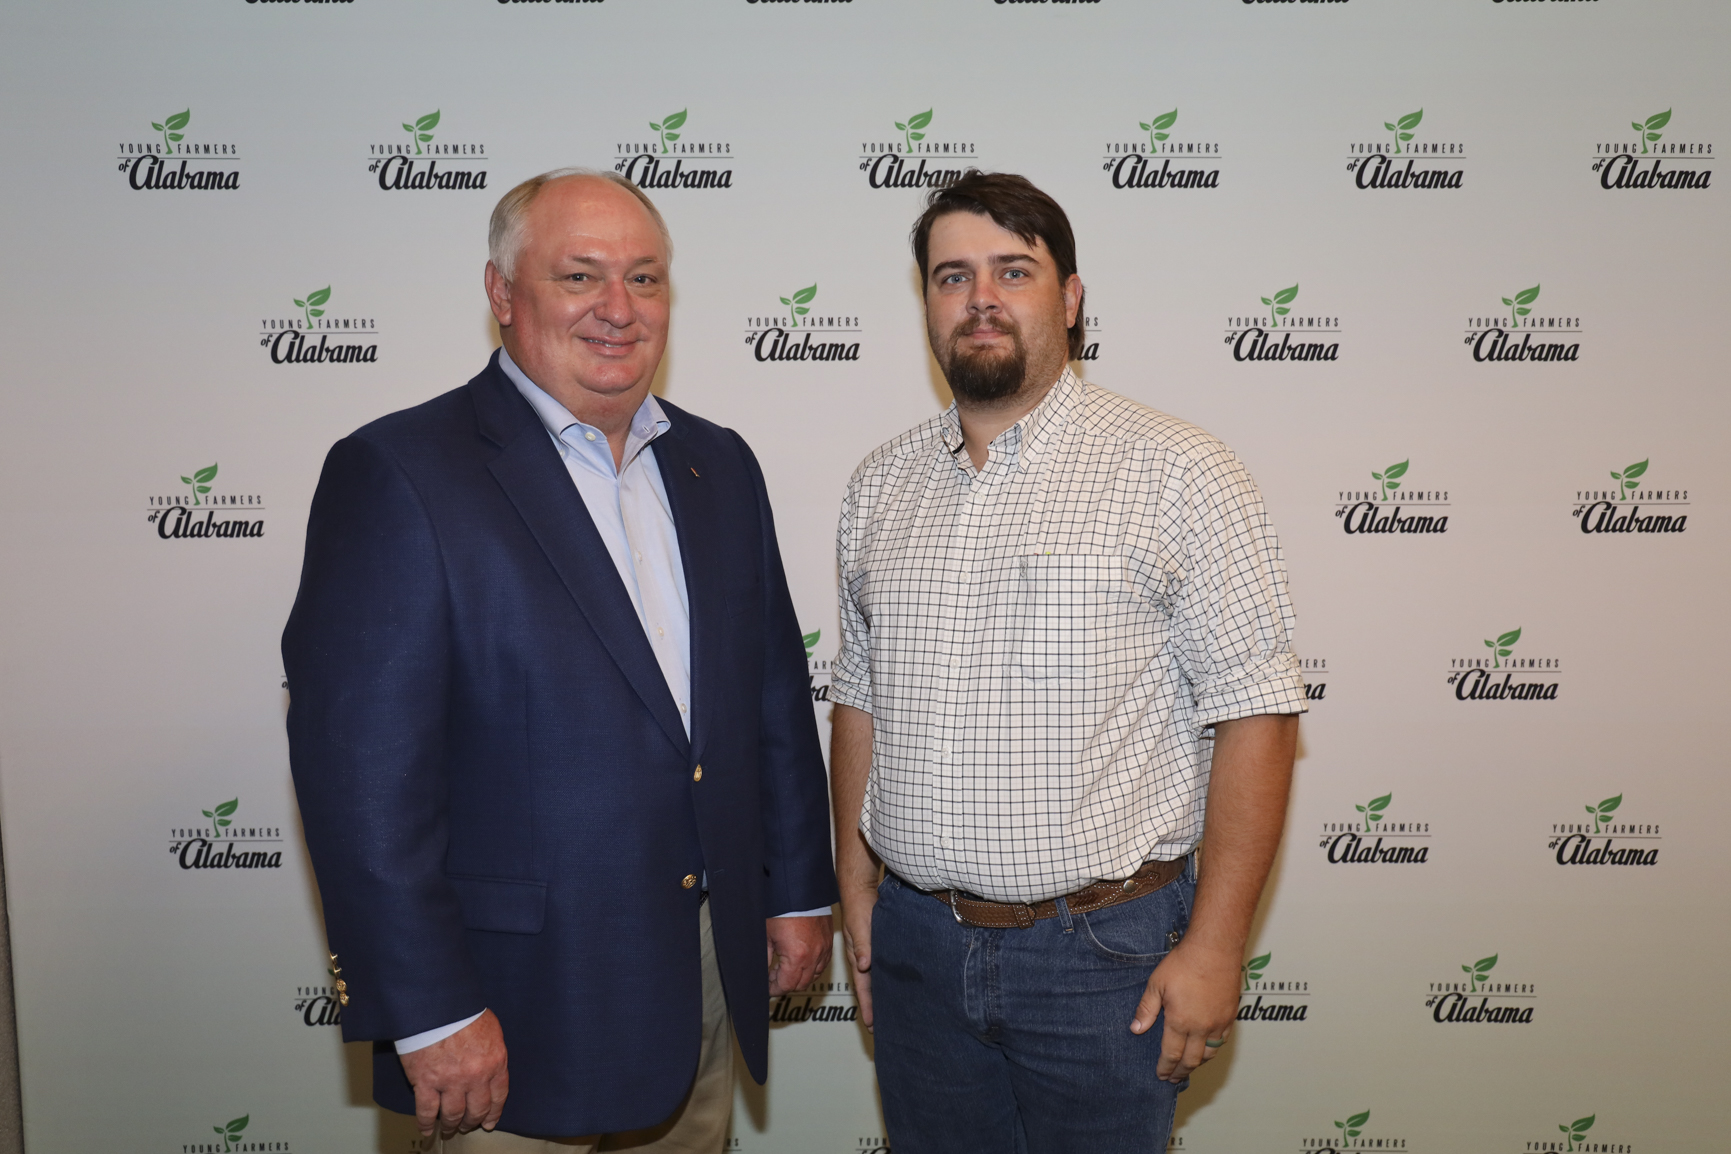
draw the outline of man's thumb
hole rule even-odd
[[[1160,994],[1154,982],[1150,979],[1139,1002],[1130,1027],[1133,1034],[1143,1034],[1151,1028],[1160,1014],[1162,1002]]]

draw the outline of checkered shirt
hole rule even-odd
[[[872,452],[849,481],[838,530],[842,645],[832,672],[831,700],[872,714],[875,740],[860,829],[891,870],[921,889],[955,888],[998,901],[1041,901],[1132,872],[1145,860],[1178,858],[1201,838],[1211,749],[1207,726],[1244,716],[1305,711],[1304,684],[1290,642],[1293,625],[1283,558],[1253,482],[1231,450],[1200,429],[1087,383],[1067,371],[1036,408],[991,443],[985,469],[973,469],[954,407]]]

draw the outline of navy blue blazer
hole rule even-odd
[[[826,780],[809,694],[806,660],[757,461],[739,435],[662,402],[671,428],[653,443],[677,529],[691,609],[691,738],[616,569],[543,424],[497,365],[498,356],[466,386],[363,427],[329,451],[311,508],[301,585],[283,637],[292,772],[329,938],[351,998],[341,1020],[345,1040],[375,1040],[374,1096],[382,1106],[413,1113],[413,1097],[390,1042],[492,1008],[508,1044],[511,1084],[501,1128],[552,1137],[643,1128],[667,1118],[688,1088],[698,1059],[701,1012],[698,888],[682,879],[707,876],[717,956],[740,1049],[755,1079],[764,1080],[767,1052],[766,915],[826,906],[838,899],[829,843]]]

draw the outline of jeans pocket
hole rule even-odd
[[[1078,916],[1084,939],[1097,954],[1110,961],[1141,965],[1156,965],[1182,937],[1188,926],[1189,908],[1184,879],[1180,877],[1148,896]]]

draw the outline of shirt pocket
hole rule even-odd
[[[1087,676],[1114,662],[1120,645],[1115,641],[1140,618],[1141,600],[1128,580],[1124,558],[1117,554],[1036,554],[1016,558],[1012,664],[1014,676],[1035,680],[1073,679]]]

